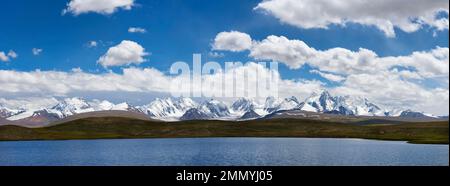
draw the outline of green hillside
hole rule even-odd
[[[107,117],[105,118],[89,118],[72,121],[54,126],[33,129],[14,126],[0,126],[0,140],[57,140],[80,139],[101,139],[124,138],[167,138],[202,137],[297,137],[332,138],[356,138],[390,140],[402,140],[414,143],[448,144],[449,134],[449,122],[431,122],[392,124],[376,124],[362,125],[299,119],[283,119],[259,120],[235,122],[225,121],[191,121],[170,123],[115,117]]]

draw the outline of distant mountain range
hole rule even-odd
[[[260,104],[251,99],[245,98],[240,98],[236,100],[229,105],[221,101],[213,99],[198,103],[190,98],[173,98],[157,99],[146,105],[136,106],[126,103],[114,104],[108,101],[90,101],[80,98],[67,98],[62,100],[55,105],[49,108],[34,109],[20,108],[8,108],[0,103],[0,124],[7,122],[20,123],[28,123],[39,122],[48,123],[66,118],[78,114],[103,111],[125,111],[146,114],[149,118],[166,121],[195,120],[248,120],[261,118],[277,112],[296,110],[311,113],[315,113],[330,114],[348,116],[366,116],[389,117],[422,118],[426,117],[431,118],[439,118],[434,116],[410,110],[387,110],[371,102],[367,98],[347,96],[332,96],[327,90],[319,94],[314,93],[303,101],[300,101],[295,97],[281,99],[272,97],[268,97],[264,103]]]

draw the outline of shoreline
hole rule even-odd
[[[280,136],[276,137],[271,136],[251,137],[244,136],[240,137],[229,137],[225,136],[223,137],[217,136],[215,137],[164,137],[134,138],[96,138],[74,139],[40,139],[18,140],[0,140],[0,143],[5,142],[38,142],[43,141],[47,142],[52,141],[87,141],[110,140],[159,140],[170,139],[174,140],[179,139],[239,139],[237,138],[244,139],[246,138],[251,139],[256,139],[260,138],[271,139],[323,139],[346,140],[365,140],[369,141],[392,142],[403,142],[408,144],[417,145],[449,145],[449,143],[414,143],[413,141],[401,140],[380,139],[374,138],[361,138],[329,137],[284,137]]]

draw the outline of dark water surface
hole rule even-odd
[[[293,165],[297,166],[306,165],[444,165],[449,166],[449,145],[430,145],[408,144],[404,142],[354,139],[292,138],[184,138],[182,139],[127,139],[105,140],[80,140],[58,141],[34,141],[0,142],[0,165],[31,165],[35,166],[42,165],[162,165],[253,165],[264,165],[268,166],[277,165],[286,166]]]

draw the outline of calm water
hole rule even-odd
[[[422,145],[408,144],[404,142],[381,141],[352,139],[318,139],[296,138],[204,138],[202,139],[134,139],[100,140],[45,141],[11,142],[0,142],[0,165],[270,165],[409,165],[449,165],[449,145]]]

